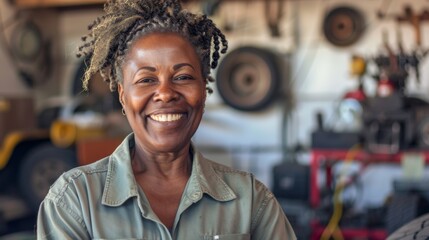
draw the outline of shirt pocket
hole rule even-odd
[[[203,240],[250,240],[250,234],[224,234],[220,235],[207,235],[203,237]]]

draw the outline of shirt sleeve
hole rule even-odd
[[[285,215],[283,210],[278,202],[270,190],[263,186],[263,190],[259,193],[260,197],[256,197],[262,200],[256,201],[258,204],[256,214],[252,223],[253,228],[252,233],[252,240],[264,240],[268,239],[273,240],[296,240],[296,237],[291,225]],[[257,184],[263,184],[258,182],[257,182]]]
[[[91,239],[87,231],[82,219],[75,213],[69,208],[60,202],[56,203],[53,200],[46,198],[42,203],[39,209],[37,220],[37,239]]]

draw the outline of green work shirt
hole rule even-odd
[[[184,191],[177,212],[173,229],[167,229],[153,211],[143,191],[136,182],[131,166],[130,151],[134,144],[134,135],[130,134],[121,144],[112,155],[94,163],[85,166],[81,166],[64,173],[52,186],[40,207],[37,222],[37,239],[136,239],[159,240],[179,239],[183,240],[204,239],[229,239],[233,240],[254,239],[266,240],[287,239],[296,239],[293,231],[279,204],[269,189],[256,179],[252,174],[232,169],[206,159],[199,153],[194,150],[193,157],[192,172]]]

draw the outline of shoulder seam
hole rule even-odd
[[[231,168],[230,168],[226,166],[221,166],[212,163],[211,165],[214,170],[218,172],[227,173],[237,173],[246,176],[252,176],[252,174],[247,172]]]
[[[256,180],[255,184],[262,185],[264,186],[264,198],[262,202],[255,215],[255,216],[251,222],[251,232],[253,232],[255,227],[259,222],[261,218],[262,214],[270,201],[274,198],[274,195],[260,182]]]
[[[64,194],[71,183],[73,181],[81,176],[86,174],[90,175],[100,173],[105,172],[108,170],[106,169],[96,169],[89,171],[84,171],[80,169],[75,169],[77,170],[72,170],[76,172],[71,172],[71,174],[67,176],[62,176],[64,179],[64,184],[59,189],[58,193],[52,193],[50,189],[47,196],[48,198],[50,194],[51,196],[52,194],[52,198],[49,198],[55,201],[59,201],[63,198]]]
[[[68,212],[73,219],[75,219],[88,233],[88,230],[85,224],[84,223],[83,218],[78,215],[80,214],[75,213],[71,208],[67,206],[65,202],[61,199],[57,199],[57,201],[54,201],[56,200],[49,198],[47,198],[43,201],[49,201],[53,203],[56,206],[63,209]]]

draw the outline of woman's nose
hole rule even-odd
[[[160,81],[160,83],[157,88],[155,93],[154,98],[155,101],[170,102],[170,101],[177,100],[179,96],[178,92],[174,89],[174,83],[168,80],[164,81]]]

